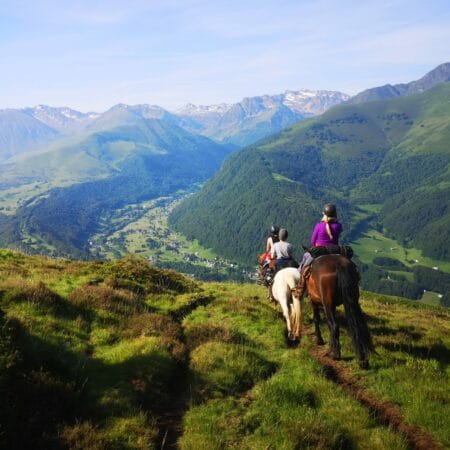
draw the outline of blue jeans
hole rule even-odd
[[[301,273],[304,267],[306,267],[310,265],[314,259],[309,252],[305,252],[303,256],[302,260],[298,269],[299,272]]]

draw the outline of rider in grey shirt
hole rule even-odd
[[[276,269],[277,271],[285,267],[295,267],[298,265],[295,261],[293,253],[293,247],[291,243],[286,242],[288,235],[288,231],[282,227],[279,232],[279,237],[280,241],[275,243],[272,248],[271,254],[272,258],[276,258]]]

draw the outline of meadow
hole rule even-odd
[[[145,260],[129,256],[116,262],[80,262],[27,256],[2,249],[0,258],[0,392],[5,401],[0,404],[0,448],[137,449],[151,448],[210,449],[236,448],[245,449],[328,449],[333,448],[380,449],[437,448],[450,446],[449,408],[450,310],[362,291],[361,305],[367,315],[376,348],[369,370],[361,371],[354,356],[343,315],[340,310],[342,359],[334,366],[326,362],[326,347],[318,349],[311,334],[312,313],[308,307],[305,333],[298,347],[288,347],[279,309],[268,302],[264,288],[251,284],[219,283],[200,283],[172,271],[155,268]],[[361,392],[396,411],[398,421],[384,418],[377,407],[361,400]],[[328,342],[327,328],[324,324],[324,338]]]

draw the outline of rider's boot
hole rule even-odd
[[[304,295],[306,288],[306,281],[309,277],[311,271],[311,267],[309,266],[305,266],[302,271],[300,275],[300,279],[298,283],[296,291],[296,295],[300,298]]]

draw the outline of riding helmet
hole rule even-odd
[[[278,226],[274,225],[272,225],[270,229],[270,234],[276,236],[278,236],[280,230]]]
[[[288,237],[288,230],[284,228],[281,228],[279,232],[279,236],[280,240],[285,241]]]
[[[324,205],[323,212],[327,217],[335,217],[337,216],[337,212],[336,207],[335,205],[331,203],[328,203]]]

